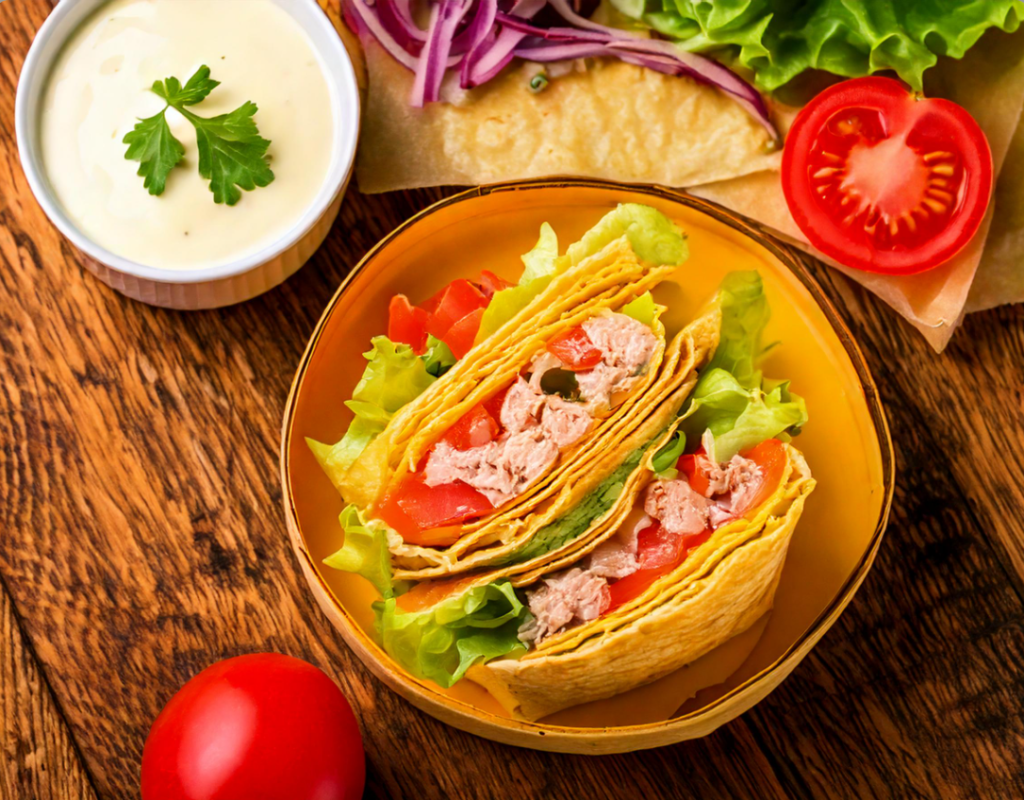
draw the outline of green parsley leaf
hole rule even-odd
[[[210,79],[211,69],[204,65],[190,78],[185,87],[181,87],[180,83],[176,77],[169,77],[162,81],[156,81],[151,88],[153,92],[167,101],[168,105],[175,107],[186,105],[194,105],[204,100],[221,82]]]
[[[124,137],[123,143],[129,145],[125,159],[140,161],[139,175],[145,177],[144,186],[152,195],[160,195],[164,191],[168,174],[184,159],[184,147],[172,134],[166,120],[166,108],[175,108],[196,128],[200,175],[209,181],[215,203],[233,206],[242,198],[241,189],[249,191],[268,185],[275,179],[266,154],[271,142],[260,136],[254,117],[258,110],[256,104],[250,101],[229,113],[210,118],[200,117],[185,107],[200,104],[220,84],[210,77],[210,68],[204,65],[183,86],[175,76],[154,82],[151,90],[168,104],[159,114],[139,121],[133,130]]]
[[[187,111],[182,111],[196,128],[199,153],[199,173],[208,180],[217,204],[235,205],[241,198],[239,187],[248,191],[268,185],[275,179],[265,155],[271,142],[260,136],[253,117],[257,111],[256,103],[247,102],[233,112],[208,119],[199,117]]]
[[[123,142],[129,145],[125,159],[141,162],[137,175],[144,177],[144,186],[151,195],[157,196],[163,193],[168,175],[185,156],[184,146],[172,135],[163,111],[152,117],[140,120],[131,132],[124,137]]]

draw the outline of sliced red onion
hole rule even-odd
[[[418,56],[427,40],[427,32],[421,29],[413,22],[410,9],[407,0],[376,0],[373,6],[383,28],[388,31],[399,45],[412,54]]]
[[[569,42],[590,41],[608,42],[613,38],[607,34],[564,27],[546,28],[537,27],[526,20],[499,12],[496,19],[504,28],[508,28],[550,41],[565,41]]]
[[[465,54],[460,69],[460,85],[463,89],[470,88],[471,69],[474,62],[488,47],[487,43],[492,33],[498,13],[498,0],[477,0],[476,11],[469,24],[459,36],[455,44],[463,46]],[[460,40],[465,39],[464,43]]]
[[[474,54],[473,62],[463,74],[462,88],[470,88],[484,84],[497,75],[513,58],[513,52],[528,34],[502,26],[492,44],[485,49],[481,48],[479,53]],[[548,0],[518,0],[509,15],[528,20],[537,14],[546,4]]]
[[[435,102],[439,99],[441,84],[448,66],[448,59],[457,28],[469,9],[470,0],[441,0],[441,2],[432,6],[427,41],[418,61],[410,102],[415,107],[421,107],[426,103]]]
[[[374,9],[370,8],[364,0],[345,0],[347,5],[360,28],[374,37],[386,51],[402,65],[415,72],[417,67],[417,58],[405,50],[383,26]],[[357,33],[361,32],[356,28]]]

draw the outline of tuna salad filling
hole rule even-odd
[[[497,415],[501,430],[496,437],[479,444],[442,438],[430,452],[424,470],[424,484],[433,487],[461,482],[481,493],[493,507],[498,507],[518,496],[557,461],[560,452],[583,438],[592,429],[596,418],[616,406],[616,400],[635,387],[646,371],[659,341],[649,327],[623,314],[614,313],[594,317],[548,344],[548,349],[534,358],[526,371],[506,390]]]
[[[623,534],[613,537],[596,548],[580,565],[542,579],[540,587],[527,593],[527,604],[532,617],[519,630],[519,640],[535,645],[549,637],[598,618],[637,597],[659,577],[677,568],[690,552],[706,541],[716,529],[750,509],[767,480],[766,472],[754,459],[735,454],[728,462],[718,464],[702,454],[681,457],[679,462],[696,465],[675,479],[653,481],[645,492],[642,517]]]

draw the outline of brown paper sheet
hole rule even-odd
[[[1024,120],[1018,126],[1003,165],[995,195],[996,211],[977,275],[969,293],[965,313],[971,313],[1010,303],[1024,302]]]

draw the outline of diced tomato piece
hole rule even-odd
[[[695,492],[703,496],[707,496],[710,485],[708,477],[710,462],[702,448],[695,453],[681,456],[677,463],[677,469],[687,477],[688,482]]]
[[[378,505],[377,512],[380,518],[403,537],[414,536],[419,533],[419,528],[415,521],[398,505],[398,493],[388,493]]]
[[[758,490],[744,508],[732,509],[736,514],[741,515],[752,509],[756,509],[768,500],[778,487],[782,479],[788,459],[782,443],[775,439],[770,439],[740,454],[744,457],[753,460],[759,467],[763,476],[763,480]]]
[[[509,288],[512,284],[506,281],[492,272],[485,270],[480,273],[479,287],[484,295],[489,299],[497,292]]]
[[[392,342],[409,344],[417,354],[422,354],[426,350],[428,313],[422,309],[411,305],[408,299],[405,295],[400,294],[393,297],[389,306],[388,337]]]
[[[674,534],[664,530],[656,520],[652,525],[640,532],[638,536],[638,548],[637,557],[641,567],[635,572],[609,585],[610,603],[602,614],[607,614],[638,597],[659,578],[673,571],[680,566],[691,552],[709,539],[713,532],[708,530],[696,534],[686,535]]]
[[[654,524],[640,532],[638,536],[638,542],[637,556],[641,570],[647,570],[654,569],[675,564],[679,560],[684,548],[683,536],[666,531],[656,520]]]
[[[468,314],[452,325],[442,338],[451,350],[456,359],[462,359],[473,346],[478,332],[485,309],[479,308]]]
[[[406,542],[428,546],[448,546],[458,540],[460,532],[459,523],[490,511],[493,507],[486,497],[465,483],[459,482],[432,487],[426,485],[420,478],[406,478],[396,490],[384,499],[377,510],[381,518],[400,534]]]
[[[638,597],[659,578],[672,570],[672,564],[655,569],[639,570],[609,585],[610,599],[609,605],[602,614],[607,614]]]
[[[433,606],[459,591],[477,578],[471,575],[452,579],[427,581],[419,583],[397,599],[397,605],[403,612],[415,612],[424,610]]]
[[[433,315],[436,311],[443,297],[447,291],[448,287],[447,286],[441,290],[420,305],[429,315]]]
[[[493,419],[497,422],[500,429],[501,425],[501,410],[504,404],[504,400],[511,386],[511,384],[483,403],[484,406]]]
[[[603,357],[602,351],[595,346],[581,325],[577,326],[557,336],[547,343],[547,350],[561,360],[570,370],[577,371],[592,369],[600,363]]]
[[[488,304],[488,298],[475,286],[466,279],[457,279],[447,286],[442,294],[428,324],[428,331],[436,337],[445,341],[452,347],[448,342],[445,335],[451,327],[468,315],[477,310],[485,308]]]
[[[445,434],[441,439],[449,444],[457,450],[466,450],[484,445],[496,438],[500,432],[500,425],[489,412],[484,404],[478,404],[461,417]]]

